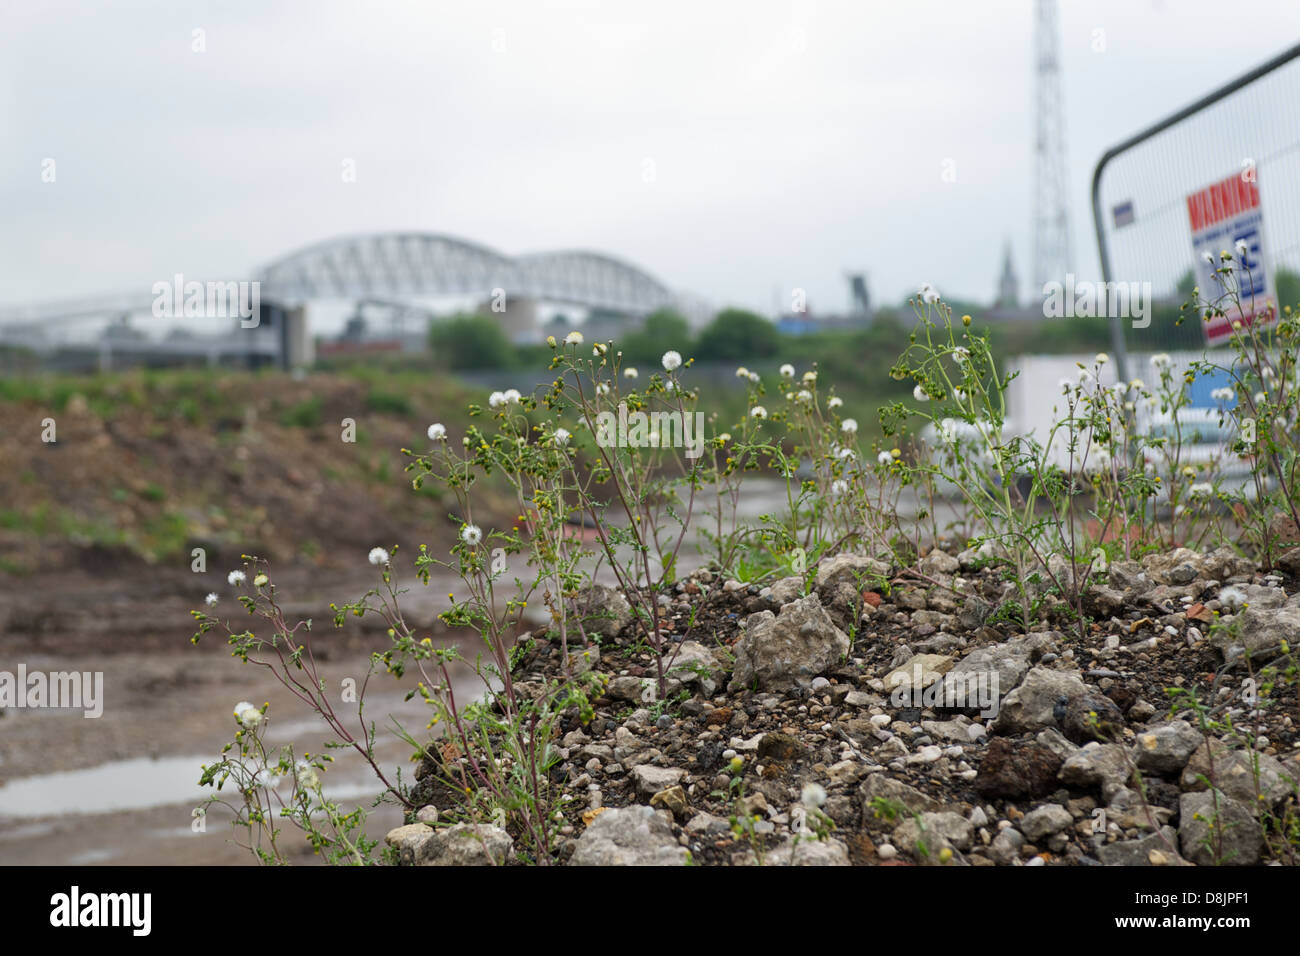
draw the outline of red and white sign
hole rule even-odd
[[[1275,323],[1277,319],[1277,299],[1272,276],[1265,266],[1262,214],[1256,169],[1252,167],[1188,195],[1187,201],[1195,260],[1196,275],[1202,298],[1213,302],[1224,295],[1224,282],[1236,289],[1240,300],[1240,308],[1227,297],[1220,304],[1226,314],[1203,324],[1208,344],[1215,345],[1232,338],[1232,322],[1240,321],[1243,327]],[[1238,240],[1247,243],[1247,255],[1243,257],[1235,251]],[[1221,251],[1232,253],[1231,261],[1220,261]],[[1216,274],[1216,269],[1230,267],[1232,275]]]

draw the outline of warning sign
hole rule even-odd
[[[1240,308],[1226,299],[1221,304],[1226,314],[1204,324],[1208,344],[1214,345],[1230,339],[1234,320],[1245,326],[1276,322],[1277,300],[1272,277],[1265,265],[1262,213],[1256,170],[1253,166],[1249,171],[1234,174],[1188,196],[1187,201],[1195,257],[1197,282],[1203,298],[1213,301],[1222,295],[1224,282],[1239,292]],[[1239,241],[1246,243],[1246,255],[1242,256],[1235,250]],[[1230,266],[1232,275],[1214,275],[1217,269]],[[1232,261],[1220,261],[1222,251],[1232,253]]]

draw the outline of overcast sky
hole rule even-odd
[[[620,3],[487,0],[418,3],[239,0],[101,4],[6,0],[0,8],[0,306],[142,287],[179,272],[200,279],[237,278],[298,247],[336,235],[387,230],[431,231],[462,237],[511,253],[582,247],[627,258],[678,290],[767,312],[795,286],[806,288],[814,311],[847,307],[846,269],[866,269],[876,301],[895,301],[927,280],[949,295],[992,298],[1004,239],[1011,239],[1025,295],[1030,264],[1033,101],[1032,2],[763,0]],[[1062,4],[1060,33],[1076,267],[1082,275],[1097,270],[1087,187],[1103,149],[1276,53],[1300,37],[1300,5],[1294,0],[1109,0]],[[42,163],[53,158],[56,181],[42,182]],[[344,160],[355,161],[356,182],[343,182]],[[952,160],[956,183],[943,181],[944,160]],[[194,52],[196,29],[207,49]]]

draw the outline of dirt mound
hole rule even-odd
[[[53,379],[30,382],[21,390],[8,382],[0,418],[0,581],[56,570],[80,569],[95,575],[114,575],[145,566],[189,567],[193,548],[205,548],[208,564],[233,565],[242,553],[256,553],[280,564],[313,567],[355,566],[374,545],[443,547],[455,533],[441,489],[431,484],[415,493],[405,475],[402,448],[425,450],[427,424],[446,421],[454,434],[466,400],[456,387],[433,380],[408,393],[382,382],[324,374],[297,381],[287,375],[140,373],[80,380]]]

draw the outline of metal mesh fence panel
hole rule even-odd
[[[1122,315],[1116,319],[1116,350],[1122,354],[1204,349],[1214,335],[1194,316],[1178,326],[1179,307],[1190,298],[1194,285],[1209,299],[1219,291],[1201,254],[1212,245],[1231,252],[1238,237],[1248,241],[1252,280],[1281,303],[1294,306],[1300,299],[1300,44],[1105,153],[1097,166],[1093,182],[1094,218],[1104,277],[1108,282],[1136,283],[1150,296],[1148,316]],[[1126,362],[1132,375],[1144,362],[1136,356]]]

